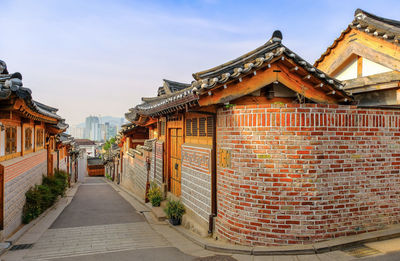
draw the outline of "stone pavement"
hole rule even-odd
[[[176,230],[164,222],[160,222],[153,218],[148,209],[128,193],[113,184],[109,184],[101,178],[87,178],[79,187],[71,202],[72,194],[62,199],[59,204],[66,208],[57,207],[50,212],[18,240],[16,244],[34,243],[32,249],[13,251],[8,251],[5,255],[1,256],[1,260],[11,261],[26,260],[80,261],[131,260],[193,260],[226,261],[291,260],[299,261],[304,260],[364,260],[363,258],[356,258],[350,254],[339,251],[316,255],[280,256],[254,256],[234,254],[222,254],[206,250],[189,240]],[[383,242],[370,243],[368,247],[379,250],[376,256],[366,260],[400,260],[400,255],[389,251],[400,250],[400,238]]]

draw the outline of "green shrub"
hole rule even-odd
[[[150,188],[147,194],[147,196],[152,205],[152,206],[156,207],[160,206],[161,202],[163,198],[162,193],[160,189],[157,185],[157,184],[153,182],[150,184]]]
[[[58,196],[64,196],[67,186],[68,178],[68,174],[62,171],[54,173],[56,174],[52,177],[43,177],[42,185],[37,185],[29,189],[26,193],[26,200],[25,204],[23,208],[23,218],[22,216],[23,223],[27,224],[28,223],[37,217],[54,204]]]
[[[180,200],[178,200],[168,199],[168,201],[165,209],[164,210],[165,214],[166,213],[168,219],[170,219],[181,220],[186,211],[184,206]]]
[[[35,186],[28,190],[25,195],[26,195],[26,202],[23,208],[23,223],[27,224],[28,223],[32,220],[39,216],[42,212],[41,205],[41,196],[37,186]]]

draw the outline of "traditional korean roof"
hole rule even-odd
[[[29,109],[38,114],[52,118],[53,124],[56,120],[58,122],[63,120],[60,116],[56,114],[58,109],[33,100],[32,97],[32,91],[28,88],[23,87],[22,76],[21,74],[17,72],[12,74],[8,74],[6,67],[5,62],[0,60],[0,101],[4,101],[9,99],[14,96],[19,98],[23,100]],[[26,116],[30,116],[34,119],[38,119],[38,115],[30,115],[29,112],[25,112]],[[44,119],[42,120],[46,122],[48,120]],[[7,74],[3,73],[7,72]]]
[[[136,127],[136,125],[132,123],[127,123],[121,126],[121,133],[126,133],[132,130]]]
[[[318,66],[319,63],[323,61],[326,56],[330,54],[331,50],[336,47],[339,42],[352,30],[350,29],[355,29],[373,36],[384,40],[394,44],[398,45],[400,40],[400,21],[384,18],[375,15],[365,11],[361,9],[357,9],[354,15],[354,19],[349,25],[333,43],[321,56],[314,64],[314,66]]]
[[[97,144],[93,141],[88,139],[75,139],[75,143],[76,141],[77,145],[84,146],[90,146],[95,145]]]
[[[182,83],[174,81],[166,80],[164,79],[163,87],[160,87],[156,97],[146,98],[142,98],[143,103],[133,108],[129,109],[129,112],[125,114],[126,119],[132,122],[138,121],[140,115],[145,115],[150,116],[159,115],[167,111],[174,111],[185,108],[185,106],[191,106],[195,104],[198,99],[197,95],[193,93],[191,84]],[[164,89],[160,92],[160,88]]]
[[[194,80],[190,85],[174,82],[173,85],[183,88],[170,93],[158,90],[158,97],[148,98],[143,98],[143,103],[131,109],[125,116],[129,121],[134,122],[138,120],[140,115],[151,116],[156,116],[184,109],[193,106],[197,106],[200,95],[207,93],[212,89],[221,86],[226,87],[227,83],[237,81],[250,74],[256,74],[255,71],[264,68],[268,69],[272,63],[281,60],[287,60],[296,65],[292,69],[300,74],[300,71],[305,72],[305,75],[298,75],[306,79],[315,79],[314,82],[318,82],[318,87],[327,94],[331,95],[341,102],[349,102],[353,100],[343,89],[343,84],[339,81],[329,76],[306,61],[282,44],[282,35],[280,31],[275,31],[271,39],[263,45],[235,59],[210,69],[199,72],[193,74]]]
[[[62,133],[58,135],[57,138],[58,141],[65,145],[68,144],[72,144],[74,142],[74,138],[70,135],[65,133]]]
[[[201,90],[208,90],[218,85],[222,85],[231,80],[236,79],[248,74],[257,69],[267,65],[279,58],[283,60],[286,59],[292,60],[298,67],[305,69],[308,73],[309,77],[315,77],[325,84],[334,88],[337,92],[339,94],[350,99],[347,94],[343,91],[343,84],[338,80],[329,76],[320,70],[316,68],[281,43],[282,35],[280,31],[275,31],[271,39],[263,45],[256,49],[228,62],[210,69],[193,74],[193,77],[197,80],[191,85]],[[329,87],[326,92],[332,92]]]
[[[90,166],[103,165],[103,160],[101,158],[95,157],[88,157],[87,160],[87,164]]]

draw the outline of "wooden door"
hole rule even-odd
[[[169,155],[170,155],[169,160],[169,176],[170,180],[169,182],[170,186],[170,190],[174,195],[179,196],[181,195],[181,146],[183,142],[182,128],[170,128],[169,131],[170,147],[169,145],[170,150]]]

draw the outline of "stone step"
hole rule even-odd
[[[166,220],[166,215],[163,209],[165,208],[161,206],[159,207],[152,207],[152,209],[151,209],[153,214],[158,221],[162,221]]]

